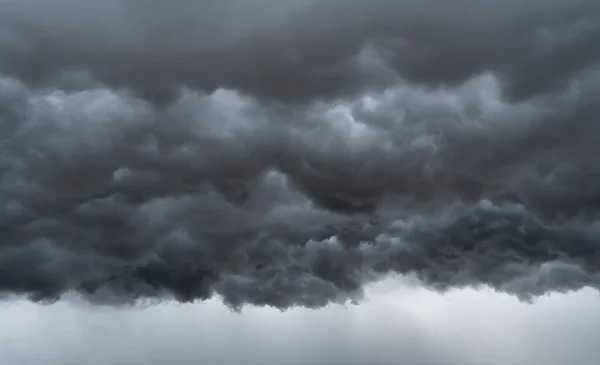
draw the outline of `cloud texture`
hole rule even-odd
[[[176,4],[135,0],[105,2],[24,0],[0,2],[0,252],[0,291],[26,295],[35,300],[53,300],[73,290],[93,301],[120,303],[147,297],[189,301],[219,294],[233,309],[250,304],[288,308],[296,305],[314,307],[361,298],[364,284],[391,273],[414,275],[426,286],[437,289],[486,285],[527,300],[544,293],[600,286],[600,228],[597,220],[600,207],[599,118],[600,7],[595,0],[461,1],[363,1],[186,1]]]

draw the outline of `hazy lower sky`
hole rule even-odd
[[[0,0],[0,336],[0,364],[193,364],[283,363],[532,364],[592,364],[598,353],[595,346],[600,278],[600,50],[600,2],[596,0],[105,0]]]
[[[241,313],[233,313],[216,299],[199,304],[168,303],[140,308],[117,308],[95,307],[76,301],[65,301],[46,306],[24,301],[0,303],[0,363],[20,365],[62,365],[79,364],[102,365],[207,364],[222,365],[275,363],[279,364],[318,365],[339,364],[492,365],[567,364],[596,365],[600,354],[596,341],[600,335],[600,298],[595,290],[587,289],[568,295],[557,294],[538,299],[534,304],[520,303],[513,297],[486,289],[454,291],[444,295],[400,283],[398,278],[376,286],[369,291],[369,301],[359,306],[334,306],[317,310],[295,309],[284,312],[267,308],[247,308]]]

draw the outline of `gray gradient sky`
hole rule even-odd
[[[258,364],[268,363],[305,365],[352,364],[478,365],[531,364],[558,365],[594,365],[600,355],[596,340],[600,334],[600,299],[597,292],[589,289],[567,295],[556,294],[538,299],[535,304],[525,304],[508,295],[496,293],[486,289],[478,291],[467,289],[442,295],[413,286],[407,286],[394,279],[378,285],[370,290],[370,300],[359,306],[340,307],[336,306],[318,310],[296,309],[283,312],[267,308],[247,308],[241,313],[233,313],[216,300],[195,304],[166,303],[142,308],[118,308],[92,307],[80,302],[61,302],[47,307],[22,301],[0,303],[0,363],[19,365],[69,365],[73,364],[108,365],[156,365],[160,364],[189,365],[201,363],[209,365]]]

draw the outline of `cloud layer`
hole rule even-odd
[[[378,0],[370,2],[329,0],[277,1],[270,0],[232,1],[227,2],[187,0],[176,4],[135,0],[102,2],[63,0],[27,0],[23,1],[4,1],[1,5],[4,28],[0,49],[4,69],[31,82],[46,84],[53,81],[54,75],[68,69],[92,71],[94,76],[114,85],[129,87],[140,95],[156,102],[170,102],[180,84],[210,92],[222,87],[236,89],[269,99],[297,102],[360,93],[366,88],[388,85],[399,77],[430,86],[460,83],[481,72],[492,71],[501,74],[507,83],[506,95],[519,99],[562,87],[583,69],[593,66],[600,57],[597,45],[600,41],[599,4],[590,0],[528,0],[524,1],[460,0],[449,3],[438,0]]]
[[[598,4],[592,1],[462,1],[452,6],[433,1],[375,1],[371,6],[359,1],[249,2],[188,1],[178,6],[131,0],[98,4],[57,0],[52,4],[33,0],[0,3],[3,20],[0,42],[0,291],[26,295],[35,300],[53,300],[73,290],[93,301],[122,303],[145,297],[174,297],[185,302],[220,294],[233,309],[245,304],[318,307],[361,298],[364,284],[391,273],[413,275],[425,285],[442,291],[454,287],[485,285],[527,299],[549,292],[600,286],[599,208],[598,119],[600,29]]]

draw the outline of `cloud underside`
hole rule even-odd
[[[468,286],[487,286],[529,300],[544,293],[600,286],[600,228],[596,220],[600,209],[599,120],[600,9],[595,1],[460,1],[454,5],[433,1],[312,1],[271,3],[265,0],[147,5],[136,0],[103,2],[56,0],[51,8],[45,1],[0,2],[0,290],[47,302],[74,290],[93,302],[126,303],[140,299],[173,297],[181,301],[204,300],[218,293],[233,309],[249,304],[286,308],[294,306],[317,307],[361,299],[363,286],[391,273],[414,276],[424,285],[441,291]]]

